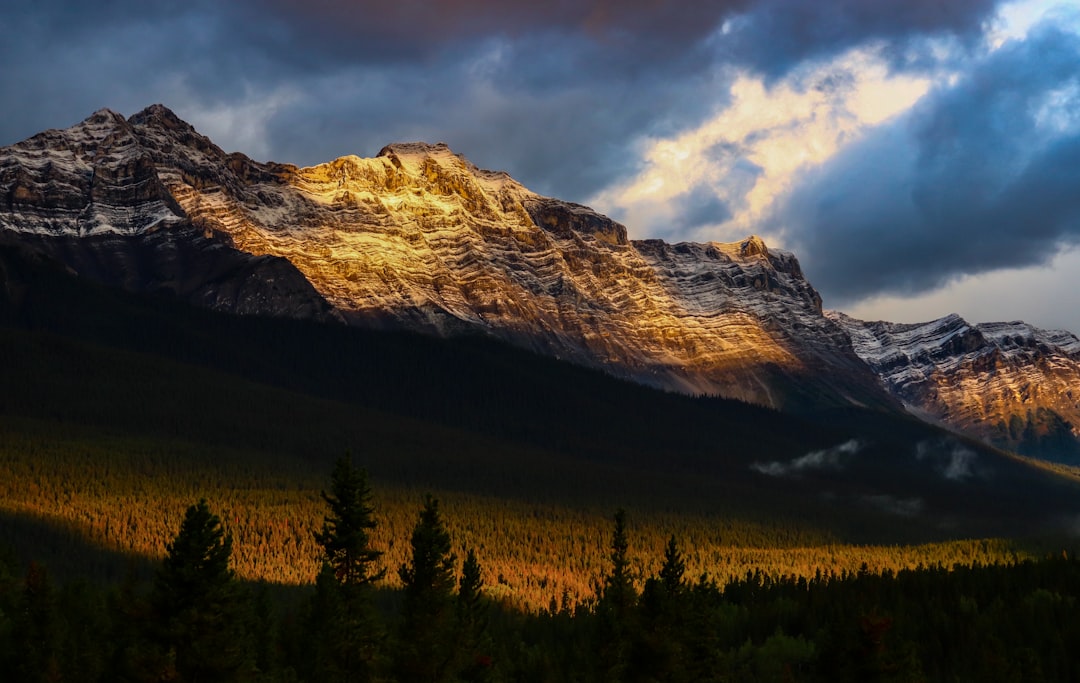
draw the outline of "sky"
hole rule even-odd
[[[972,322],[1024,319],[1040,327],[1080,331],[1080,0],[718,0],[704,3],[663,0],[351,0],[5,0],[0,37],[0,145],[11,144],[48,128],[65,128],[106,107],[127,115],[161,102],[226,149],[258,159],[312,165],[350,154],[373,156],[390,141],[444,142],[482,168],[506,171],[534,191],[591,206],[625,224],[632,238],[729,242],[757,233],[772,247],[793,251],[827,306],[866,319],[918,322],[957,312]]]

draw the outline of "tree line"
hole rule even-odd
[[[334,465],[328,490],[320,495],[327,511],[315,536],[321,568],[313,585],[297,596],[278,595],[271,586],[241,582],[232,568],[232,535],[203,499],[188,508],[150,582],[133,578],[107,589],[78,581],[56,587],[44,566],[32,562],[20,576],[13,557],[0,561],[0,669],[15,683],[46,681],[404,681],[1063,681],[1080,679],[1079,562],[1065,553],[1038,560],[986,565],[925,566],[901,571],[863,569],[805,577],[775,576],[757,570],[721,584],[706,576],[688,577],[685,551],[675,536],[668,538],[658,570],[642,581],[631,559],[632,540],[624,511],[615,513],[605,572],[586,601],[555,600],[544,610],[523,613],[493,600],[475,548],[455,547],[436,498],[426,495],[412,529],[405,560],[394,569],[401,588],[383,589],[390,571],[371,537],[379,522],[366,472],[344,457]]]

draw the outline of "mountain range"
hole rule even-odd
[[[105,109],[66,130],[50,130],[0,150],[0,242],[57,263],[88,281],[231,313],[304,319],[324,324],[420,332],[441,337],[480,335],[646,385],[681,393],[714,395],[804,414],[855,406],[888,412],[905,412],[999,446],[1051,460],[1071,462],[1080,458],[1080,339],[1071,333],[1042,331],[1020,322],[972,325],[955,316],[917,325],[861,321],[823,309],[821,297],[803,275],[796,257],[753,236],[736,243],[668,243],[658,240],[629,240],[624,226],[584,206],[534,194],[505,173],[480,170],[442,144],[409,143],[386,146],[374,159],[348,156],[311,168],[256,162],[239,153],[228,154],[160,104],[127,118]],[[17,303],[25,283],[0,271],[6,297]]]

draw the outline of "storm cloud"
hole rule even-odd
[[[635,170],[635,141],[691,126],[725,103],[733,66],[779,75],[805,57],[831,53],[863,40],[903,43],[923,33],[965,35],[994,9],[988,0],[945,3],[928,0],[823,3],[806,0],[726,0],[704,3],[646,0],[533,3],[520,0],[403,1],[394,3],[334,0],[240,0],[236,2],[141,0],[96,2],[7,2],[0,30],[0,57],[8,67],[0,72],[0,144],[9,144],[48,127],[69,126],[104,106],[129,114],[157,101],[164,103],[227,149],[301,165],[318,163],[345,154],[372,155],[387,142],[416,139],[443,141],[481,166],[507,170],[535,190],[579,201]]]
[[[1023,41],[1011,41],[985,56],[953,83],[933,89],[908,113],[872,132],[808,175],[779,208],[776,218],[802,261],[806,272],[833,305],[843,305],[876,294],[914,294],[938,288],[962,276],[1006,268],[1045,264],[1080,238],[1080,36],[1044,22]]]
[[[825,2],[810,0],[764,0],[755,4],[752,10],[730,22],[718,48],[737,60],[773,77],[782,75],[794,65],[806,59],[832,56],[858,45],[873,42],[886,47],[897,66],[918,65],[925,59],[919,56],[927,40],[937,38],[951,38],[961,45],[970,44],[980,35],[988,18],[995,12],[996,0],[877,0],[832,0]]]
[[[311,166],[349,153],[367,157],[394,141],[443,142],[481,167],[507,171],[534,191],[578,202],[617,197],[605,207],[637,237],[736,240],[753,231],[794,251],[830,307],[846,307],[887,294],[907,296],[944,287],[967,275],[1046,263],[1078,241],[1080,161],[1080,38],[1065,22],[1048,22],[999,46],[992,36],[1007,9],[1027,12],[1036,0],[720,0],[700,4],[660,0],[446,0],[303,0],[104,0],[100,2],[9,0],[0,27],[0,145],[13,143],[47,128],[71,126],[104,106],[128,115],[160,101],[226,149],[263,159]],[[646,156],[660,141],[681,139],[723,117],[748,136],[706,135],[696,168],[670,157],[667,189],[633,182],[654,161]],[[791,107],[789,120],[768,122],[784,107]]]

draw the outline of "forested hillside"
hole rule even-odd
[[[12,550],[0,582],[0,658],[27,680],[194,680],[177,658],[176,632],[149,628],[169,606],[159,578],[195,502],[201,500],[229,540],[226,589],[231,610],[217,625],[241,648],[223,653],[224,680],[328,680],[309,658],[326,633],[309,626],[330,588],[321,574],[329,472],[345,453],[370,476],[372,513],[369,541],[386,576],[373,583],[366,617],[386,637],[368,645],[373,673],[397,679],[582,680],[646,677],[701,681],[707,666],[721,679],[868,680],[866,670],[901,681],[919,669],[932,681],[980,671],[1072,671],[1063,653],[1073,641],[1065,615],[1075,597],[1073,561],[1039,559],[1073,547],[1067,532],[1078,514],[1075,475],[982,447],[898,414],[855,409],[797,417],[738,402],[661,393],[476,338],[440,341],[419,336],[208,313],[166,299],[148,300],[85,284],[47,262],[7,248],[0,311],[0,545]],[[451,609],[463,575],[488,627],[468,648],[428,633],[447,654],[437,674],[403,670],[410,587],[417,510],[437,499],[444,552],[441,609]],[[1060,639],[1013,638],[1016,619],[1059,624]],[[684,581],[656,593],[674,538]],[[961,599],[962,611],[922,612],[922,594]],[[610,608],[613,568],[619,567],[620,607]],[[978,642],[957,635],[977,617]],[[615,509],[626,509],[620,532],[610,523]],[[1001,667],[985,664],[991,651],[1004,658]],[[917,630],[929,618],[936,631]]]
[[[239,582],[232,569],[233,537],[204,499],[188,507],[148,582],[133,575],[109,590],[79,581],[58,586],[44,566],[33,562],[20,577],[13,560],[0,561],[0,667],[16,681],[726,681],[1068,681],[1080,674],[1074,650],[1080,641],[1080,624],[1074,616],[1080,589],[1080,563],[1069,554],[993,564],[922,565],[906,570],[818,572],[811,578],[753,572],[723,582],[689,576],[682,544],[672,535],[646,576],[636,570],[630,551],[638,542],[622,510],[615,513],[601,574],[583,602],[552,598],[546,610],[516,611],[486,582],[482,554],[449,532],[439,500],[427,495],[414,519],[402,563],[395,565],[369,543],[380,519],[365,473],[341,459],[322,498],[324,515],[315,558],[322,566],[314,588],[289,596],[268,585]],[[394,568],[402,588],[389,593],[378,588]]]

